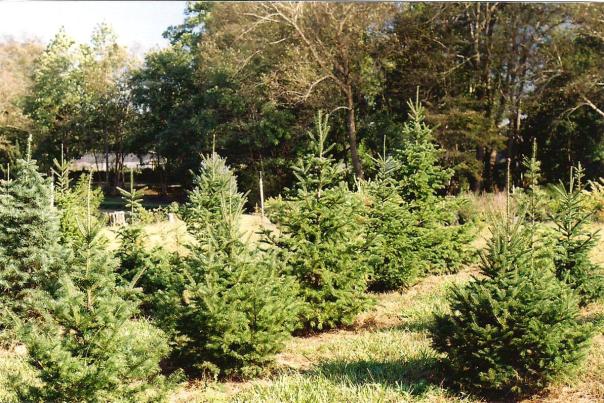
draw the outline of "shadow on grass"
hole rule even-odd
[[[413,395],[423,395],[431,385],[441,385],[435,375],[442,372],[438,369],[441,363],[435,358],[419,358],[404,361],[382,362],[367,360],[352,362],[338,361],[324,362],[312,371],[333,381],[349,383],[358,385],[373,384],[378,384],[389,387],[403,389]]]

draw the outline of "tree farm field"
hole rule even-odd
[[[470,281],[477,272],[475,267],[470,266],[453,275],[435,275],[424,279],[406,291],[375,294],[376,304],[369,310],[359,315],[351,327],[320,334],[293,338],[276,358],[276,364],[269,377],[246,382],[218,382],[210,379],[191,382],[173,395],[170,401],[175,403],[196,402],[396,402],[408,401],[427,402],[484,402],[480,397],[458,393],[446,387],[446,375],[438,368],[443,356],[432,349],[427,328],[433,319],[433,313],[447,309],[445,297],[451,284],[462,284]],[[579,372],[555,384],[540,395],[522,401],[531,402],[591,402],[604,400],[604,336],[600,335],[594,338],[586,360]],[[604,330],[604,303],[596,302],[582,310],[582,318]],[[601,239],[591,255],[595,262],[604,264],[604,240]],[[249,216],[242,231],[252,233],[260,217]],[[489,235],[489,230],[483,230],[474,243],[480,247]],[[604,230],[604,224],[593,224],[593,230]],[[148,229],[152,233],[161,232],[156,224]],[[169,228],[171,224],[166,223],[161,225]]]
[[[199,402],[395,402],[407,401],[430,402],[479,402],[484,400],[478,397],[457,392],[446,385],[446,374],[442,372],[440,362],[443,357],[432,348],[428,328],[435,312],[447,311],[446,294],[452,284],[464,284],[479,274],[472,264],[455,274],[428,276],[404,292],[375,293],[375,306],[359,315],[350,327],[319,334],[294,337],[277,357],[269,375],[261,379],[246,381],[216,381],[211,378],[193,381],[182,387],[169,398],[172,403]],[[531,402],[591,402],[604,400],[604,335],[595,336],[585,362],[578,372],[552,385],[540,395],[522,401]],[[150,224],[145,227],[150,247],[162,244],[177,249],[176,237],[187,237],[186,224],[179,221],[174,223],[165,222]],[[243,215],[240,229],[244,237],[253,237],[260,228],[274,228],[270,222],[256,214]],[[582,319],[604,329],[604,302],[595,302],[581,311]],[[593,262],[604,264],[604,240],[600,239],[592,254]],[[483,248],[490,233],[484,226],[473,243],[478,249]],[[594,231],[604,230],[604,224],[594,222],[591,226]],[[107,229],[108,237],[118,243],[111,229]]]
[[[604,402],[604,108],[604,8],[598,4],[455,2],[141,2],[106,3],[48,2],[0,3],[0,403],[377,402]]]

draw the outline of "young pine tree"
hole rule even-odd
[[[425,110],[418,102],[409,102],[410,118],[404,125],[402,133],[404,145],[401,149],[395,151],[394,156],[401,164],[395,175],[398,180],[398,192],[407,203],[417,222],[412,235],[418,250],[417,258],[429,262],[432,270],[437,272],[458,270],[462,265],[471,261],[474,255],[469,245],[475,234],[473,222],[461,223],[457,214],[465,200],[458,198],[450,198],[439,195],[445,188],[452,175],[452,170],[443,168],[439,162],[441,154],[433,139],[432,130],[425,122]]]
[[[306,329],[324,329],[351,323],[359,312],[368,306],[369,300],[365,293],[369,271],[364,254],[365,241],[363,236],[362,205],[360,198],[354,194],[341,182],[344,176],[344,168],[328,155],[332,147],[327,145],[327,136],[329,132],[328,118],[319,113],[316,119],[316,133],[309,132],[313,152],[303,157],[293,169],[298,182],[292,194],[286,201],[278,200],[273,202],[269,216],[278,226],[279,234],[271,240],[279,249],[286,266],[286,271],[298,279],[305,305],[302,315],[303,323]]]
[[[199,173],[194,177],[194,188],[189,194],[189,200],[184,209],[183,214],[189,232],[197,237],[201,236],[205,233],[206,227],[208,221],[217,221],[222,219],[222,203],[226,201],[228,210],[236,210],[241,203],[245,196],[238,192],[236,177],[227,165],[225,159],[221,158],[217,153],[213,152],[210,156],[202,156],[201,169]]]
[[[28,157],[26,160],[18,160],[10,170],[10,179],[0,182],[0,312],[0,328],[7,327],[8,312],[21,310],[24,291],[38,288],[47,289],[53,286],[61,269],[61,263],[66,252],[58,245],[59,233],[59,222],[56,209],[51,205],[52,201],[51,184],[49,179],[45,178],[38,172],[36,163]]]
[[[492,236],[488,242],[486,253],[482,254],[481,276],[466,285],[455,287],[449,297],[451,313],[437,316],[433,332],[433,342],[436,349],[446,354],[455,382],[468,389],[476,390],[486,395],[495,394],[500,396],[521,395],[539,390],[552,380],[577,365],[584,356],[592,333],[591,326],[580,323],[578,301],[573,292],[554,275],[551,254],[539,252],[544,245],[534,241],[531,226],[525,223],[522,216],[517,218],[506,214],[503,218],[495,220],[492,225]]]
[[[245,196],[237,192],[235,177],[217,153],[203,159],[202,168],[188,204],[187,225],[194,229],[195,240],[190,246],[190,252],[183,265],[185,282],[183,296],[182,314],[178,327],[181,335],[186,338],[182,351],[202,368],[213,368],[225,375],[249,377],[262,372],[280,350],[298,323],[299,302],[297,285],[294,279],[283,275],[283,264],[272,249],[263,250],[243,240],[239,228]]]
[[[122,196],[130,212],[128,225],[121,226],[118,231],[119,247],[116,252],[116,256],[119,260],[119,283],[125,286],[132,287],[142,290],[141,296],[141,309],[143,313],[154,319],[155,323],[173,339],[176,333],[176,325],[179,315],[178,307],[180,303],[183,290],[184,278],[178,267],[179,263],[178,255],[170,252],[160,245],[152,248],[147,244],[147,236],[143,224],[148,214],[141,202],[143,193],[134,188],[132,170],[130,191],[121,190]]]
[[[383,291],[400,289],[411,285],[419,275],[426,272],[428,268],[427,262],[422,259],[418,259],[418,250],[414,236],[415,228],[418,224],[408,205],[398,192],[398,182],[393,177],[394,173],[401,167],[399,161],[385,154],[374,161],[378,167],[378,172],[375,179],[361,184],[361,191],[366,196],[367,238],[369,245],[367,253],[372,276],[369,286],[372,290]]]
[[[130,179],[129,183],[130,185],[128,190],[118,187],[117,188],[122,198],[129,213],[129,220],[131,224],[139,224],[143,219],[146,214],[146,211],[142,203],[144,194],[147,189],[146,187],[136,189],[134,181],[134,170],[130,169]]]
[[[585,193],[581,190],[581,183],[583,172],[580,165],[570,179],[568,188],[562,184],[555,187],[558,198],[558,206],[552,217],[555,225],[556,239],[555,258],[556,276],[567,284],[578,293],[582,305],[604,297],[604,274],[601,267],[591,262],[589,254],[597,242],[597,234],[585,228],[593,216],[594,211],[588,207]]]
[[[19,339],[27,346],[29,364],[36,369],[42,385],[29,385],[26,398],[35,401],[164,401],[167,390],[165,380],[159,373],[159,362],[168,352],[167,342],[162,332],[143,319],[134,319],[138,310],[136,303],[132,302],[131,289],[116,285],[116,262],[106,250],[106,244],[100,232],[101,226],[93,220],[91,209],[91,193],[90,185],[85,203],[88,213],[84,222],[80,223],[81,235],[73,245],[74,257],[68,264],[70,269],[59,278],[56,289],[52,292],[32,291],[28,300],[28,308],[35,313],[35,319],[22,322],[18,328]]]

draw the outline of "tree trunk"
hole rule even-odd
[[[347,122],[348,132],[350,147],[350,151],[352,164],[356,175],[359,179],[363,179],[363,170],[358,153],[356,131],[355,115],[355,111],[352,90],[349,86],[346,92],[347,102]]]

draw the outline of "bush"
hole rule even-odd
[[[352,323],[356,315],[368,306],[369,300],[365,293],[369,272],[364,252],[365,245],[362,212],[362,202],[358,196],[349,191],[346,185],[339,182],[344,176],[343,167],[328,156],[332,146],[327,146],[326,141],[329,130],[327,119],[319,114],[316,121],[317,134],[310,133],[313,154],[305,155],[294,168],[297,184],[287,201],[279,199],[269,204],[269,216],[278,227],[278,234],[271,236],[269,241],[279,249],[280,259],[286,262],[286,272],[298,279],[305,306],[301,316],[305,329],[324,329]]]
[[[190,245],[190,252],[183,262],[182,268],[185,282],[182,297],[181,315],[177,325],[178,333],[184,337],[181,350],[186,357],[191,357],[200,369],[216,368],[226,375],[252,376],[258,374],[272,361],[275,354],[280,351],[298,323],[299,302],[297,285],[294,279],[283,275],[282,262],[278,260],[274,250],[256,248],[242,240],[239,225],[245,197],[237,192],[235,178],[221,158],[214,154],[203,159],[202,168],[187,207],[186,221],[194,230],[195,242]]]
[[[481,277],[466,285],[455,287],[449,298],[451,313],[437,316],[436,323],[432,332],[434,345],[437,350],[447,354],[449,365],[457,383],[468,389],[478,390],[484,394],[519,395],[536,391],[544,387],[549,382],[577,365],[584,356],[592,333],[591,326],[580,323],[578,301],[573,292],[554,276],[551,255],[538,250],[544,247],[541,242],[536,242],[531,226],[525,226],[521,219],[514,223],[506,218],[495,223],[492,229],[493,235],[488,244],[488,253],[482,256]]]

